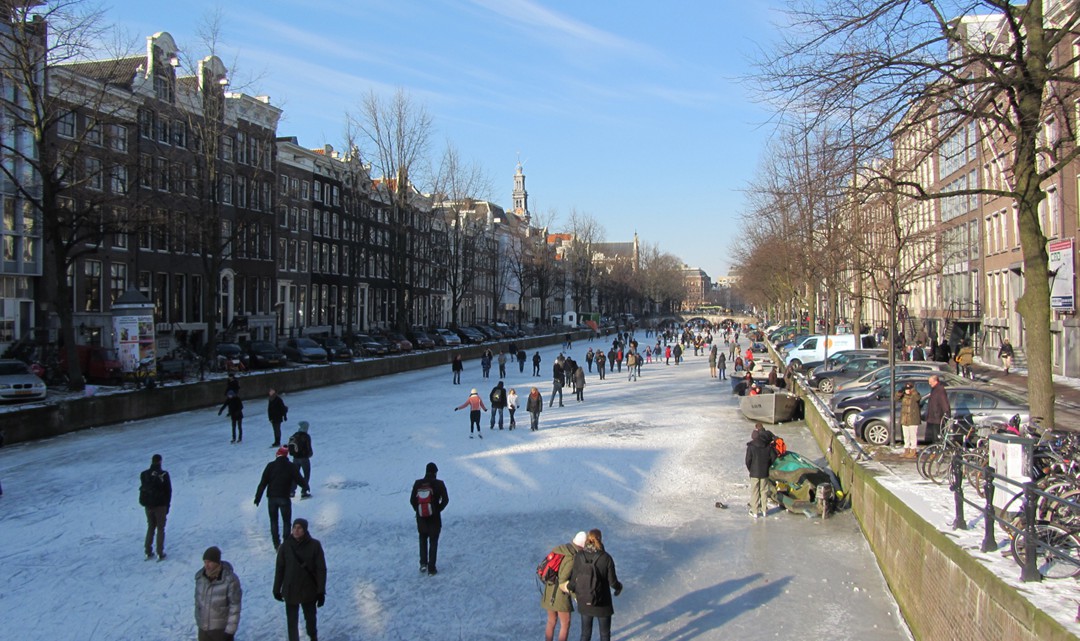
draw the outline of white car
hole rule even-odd
[[[9,401],[44,400],[47,395],[47,388],[44,382],[37,376],[32,373],[27,365],[19,360],[6,359],[0,361],[0,400]]]

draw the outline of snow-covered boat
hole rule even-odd
[[[794,420],[802,415],[802,401],[796,395],[781,389],[765,384],[758,384],[760,394],[741,396],[740,401],[740,411],[749,420],[772,424]]]

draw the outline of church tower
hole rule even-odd
[[[528,209],[528,195],[525,186],[525,176],[523,173],[523,167],[519,160],[517,164],[516,171],[514,178],[514,188],[512,196],[513,202],[513,210],[516,215],[523,217],[526,224],[531,223],[531,216]]]

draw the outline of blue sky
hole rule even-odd
[[[522,159],[533,214],[557,211],[556,228],[572,209],[591,215],[604,226],[607,241],[629,241],[635,233],[715,277],[728,273],[730,248],[739,241],[743,193],[771,131],[768,112],[751,100],[744,77],[757,50],[773,38],[771,2],[714,1],[667,4],[634,0],[600,2],[521,0],[235,0],[222,4],[200,0],[164,3],[141,0],[117,0],[107,5],[107,17],[143,47],[147,35],[168,30],[188,56],[203,57],[196,26],[220,6],[224,17],[221,58],[233,68],[247,93],[267,95],[286,112],[278,134],[295,136],[306,147],[342,146],[344,113],[353,111],[370,89],[389,97],[399,87],[426,106],[434,121],[433,155],[451,141],[465,158],[482,166],[494,186],[490,199],[509,208],[516,161]]]

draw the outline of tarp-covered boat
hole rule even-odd
[[[826,518],[836,510],[838,500],[842,498],[838,480],[828,471],[816,465],[796,452],[789,451],[774,462],[770,470],[769,478],[773,482],[770,491],[777,502],[791,512],[812,516],[816,514]]]

